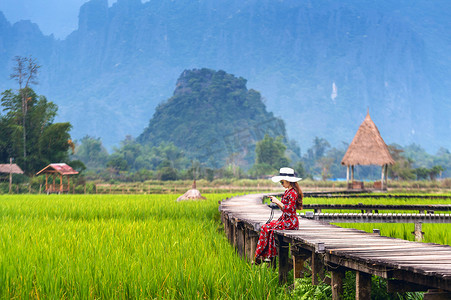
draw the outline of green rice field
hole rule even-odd
[[[115,299],[119,298],[160,299],[258,299],[283,297],[283,291],[278,285],[277,273],[272,268],[253,268],[236,254],[224,235],[219,219],[218,201],[230,195],[211,194],[206,201],[175,202],[177,195],[127,196],[113,195],[80,196],[64,195],[56,196],[20,195],[0,197],[0,297],[22,299],[32,298],[85,299]]]
[[[176,202],[177,194],[153,195],[0,195],[0,298],[7,299],[198,299],[282,299],[300,296],[298,289],[293,294],[278,285],[278,275],[274,269],[263,266],[253,267],[237,255],[225,236],[219,219],[218,202],[232,194],[204,194],[209,200]],[[412,240],[413,224],[339,224],[344,227],[352,227],[372,232],[372,228],[379,228],[383,235]],[[418,199],[395,200],[306,198],[304,203],[366,203],[403,204],[424,204],[426,200]],[[450,245],[449,224],[424,224],[425,241]],[[434,204],[448,204],[446,200],[433,200]]]
[[[396,199],[376,198],[304,198],[304,204],[364,204],[404,205],[421,204],[451,204],[451,200],[441,199],[433,199],[421,198],[420,196],[417,198],[400,198]],[[380,229],[381,235],[391,237],[414,241],[414,236],[412,233],[414,230],[414,224],[410,223],[342,223],[334,225],[342,227],[358,229],[373,233],[373,229]],[[436,243],[446,245],[451,245],[451,224],[445,223],[432,224],[426,223],[422,225],[422,231],[425,233],[423,242],[430,243]],[[379,213],[419,213],[415,211],[408,210],[404,211],[396,210],[380,210]],[[333,212],[337,213],[354,212],[360,211],[340,210],[329,210],[325,209],[321,212]],[[451,212],[441,211],[436,213],[444,214]]]

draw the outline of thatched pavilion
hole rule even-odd
[[[368,112],[365,119],[360,126],[348,149],[341,162],[341,164],[347,166],[347,178],[348,188],[352,188],[355,187],[354,182],[354,165],[378,165],[382,167],[380,186],[375,185],[376,188],[386,190],[387,186],[387,175],[388,165],[391,165],[395,163],[391,155],[387,146],[381,136],[374,122],[372,121]],[[349,178],[349,171],[351,168],[351,179]],[[352,184],[348,183],[350,179]],[[362,186],[359,188],[363,188],[363,184]]]
[[[11,174],[22,174],[24,173],[20,167],[16,164],[12,164],[12,163],[10,164],[0,164],[0,173]]]

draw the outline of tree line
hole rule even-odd
[[[37,76],[40,67],[32,57],[24,57],[16,56],[14,60],[14,68],[10,78],[17,82],[18,90],[8,89],[1,94],[0,135],[0,161],[6,163],[11,157],[25,171],[26,175],[33,175],[51,162],[65,162],[83,173],[83,179],[110,181],[142,181],[151,179],[168,180],[203,178],[209,180],[217,178],[262,178],[277,173],[281,166],[292,166],[300,177],[322,180],[341,178],[346,177],[346,168],[340,163],[349,145],[345,143],[338,147],[332,147],[325,138],[315,137],[310,147],[301,156],[301,149],[296,143],[287,139],[283,136],[273,137],[267,134],[248,149],[255,149],[255,161],[251,166],[242,164],[241,153],[226,153],[225,163],[218,167],[213,167],[205,161],[199,161],[170,142],[162,141],[156,145],[140,143],[129,135],[109,155],[100,138],[86,136],[78,141],[72,141],[69,132],[72,126],[69,122],[61,123],[54,123],[54,119],[57,114],[58,106],[43,96],[38,96],[30,86],[37,84]],[[439,177],[451,177],[451,153],[443,147],[434,155],[430,155],[418,145],[413,144],[406,147],[393,144],[388,147],[396,163],[389,168],[389,177],[393,179],[414,180],[434,180]],[[380,179],[380,166],[360,167],[356,168],[356,178],[373,179]]]
[[[164,142],[157,146],[145,146],[137,142],[131,137],[127,137],[118,148],[114,148],[111,154],[104,148],[100,138],[87,136],[77,142],[72,159],[82,161],[87,167],[85,174],[91,180],[98,179],[118,181],[142,181],[151,179],[166,180],[189,179],[194,178],[212,180],[216,178],[263,178],[277,173],[281,166],[289,166],[295,169],[299,177],[323,180],[342,178],[346,178],[346,167],[340,164],[348,146],[345,142],[341,147],[331,147],[326,139],[317,137],[312,141],[312,145],[302,156],[299,148],[291,146],[295,153],[286,146],[282,136],[274,138],[266,134],[263,139],[257,142],[255,146],[255,162],[252,167],[245,169],[234,158],[235,153],[230,154],[223,166],[219,168],[212,168],[202,162],[189,158],[183,150],[168,142]],[[405,147],[393,144],[388,148],[396,163],[389,167],[389,177],[393,179],[406,180],[434,180],[440,177],[451,177],[451,154],[447,149],[441,148],[436,155],[431,155],[418,145],[413,144]],[[379,180],[381,171],[379,166],[358,166],[355,170],[356,178]]]

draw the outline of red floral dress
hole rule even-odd
[[[262,226],[260,235],[256,250],[255,257],[271,258],[277,255],[277,249],[275,243],[274,230],[293,230],[299,228],[299,222],[298,217],[296,211],[296,200],[298,197],[298,193],[292,188],[286,190],[281,200],[284,205],[282,210],[282,214],[280,218]]]

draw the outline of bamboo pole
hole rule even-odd
[[[10,158],[10,165],[9,180],[9,192],[11,195],[12,189],[12,158]]]

